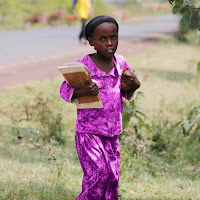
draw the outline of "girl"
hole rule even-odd
[[[124,57],[115,54],[118,44],[118,23],[111,17],[103,15],[93,18],[86,26],[85,33],[90,45],[94,47],[96,53],[87,55],[77,61],[86,65],[90,72],[93,82],[93,83],[78,90],[71,87],[64,81],[60,89],[61,98],[69,102],[75,102],[78,97],[85,96],[94,96],[99,94],[103,104],[103,108],[97,109],[77,109],[77,115],[75,141],[78,155],[83,171],[82,192],[77,198],[77,200],[118,200],[118,187],[120,163],[120,153],[119,142],[117,136],[122,132],[122,115],[123,107],[122,96],[131,101],[136,96],[136,90],[140,87],[140,83],[135,75],[121,75],[126,70],[131,70],[127,62]],[[126,92],[121,92],[121,78],[131,88]]]

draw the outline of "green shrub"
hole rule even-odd
[[[159,120],[155,122],[152,122],[152,135],[151,150],[153,150],[159,152],[166,152],[171,153],[177,145],[177,136],[174,123],[173,123],[168,120]],[[173,143],[174,141],[174,145]]]

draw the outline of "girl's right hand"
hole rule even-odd
[[[92,82],[93,83],[89,84],[89,80],[90,79],[86,80],[86,85],[83,87],[79,89],[75,89],[74,93],[72,97],[72,102],[73,100],[74,99],[85,96],[95,96],[99,93],[99,89],[96,83]]]
[[[84,96],[95,96],[99,93],[99,89],[97,84],[94,82],[93,81],[90,85],[89,83],[89,79],[86,80],[86,85],[82,88],[79,89],[83,97]]]

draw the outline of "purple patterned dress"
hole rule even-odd
[[[93,82],[96,82],[99,88],[99,95],[103,104],[103,108],[97,109],[77,109],[76,132],[75,137],[76,147],[83,173],[82,192],[77,198],[77,200],[118,200],[118,187],[120,164],[120,146],[117,137],[122,131],[122,116],[123,106],[121,90],[121,76],[124,70],[130,70],[130,67],[124,57],[115,54],[114,59],[115,66],[113,68],[109,73],[106,73],[97,68],[89,55],[87,55],[77,61],[86,65],[90,72]],[[71,87],[64,81],[60,89],[61,97],[66,101],[71,102],[71,98],[75,89]],[[128,100],[131,100],[136,96],[134,95]],[[127,93],[123,96],[127,99]]]

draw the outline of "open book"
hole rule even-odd
[[[60,67],[58,67],[59,72],[63,75],[67,83],[72,87],[76,89],[79,89],[84,86],[87,78],[89,79],[89,84],[93,83],[92,82],[92,81],[89,70],[88,69],[84,64],[80,63],[67,63]],[[103,108],[103,105],[99,96],[100,95],[95,95],[97,96],[89,96],[79,97],[77,102],[76,103],[78,109],[93,108]]]

